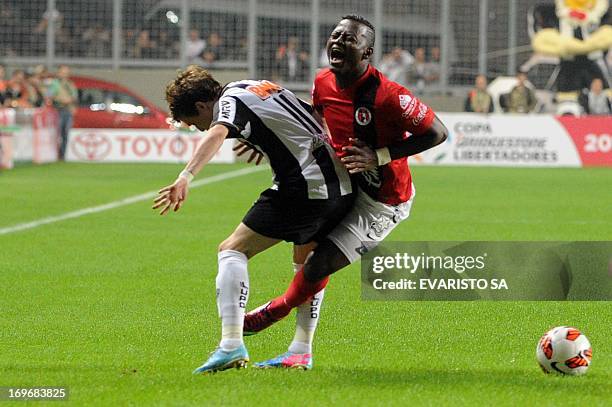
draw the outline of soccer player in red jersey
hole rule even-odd
[[[355,174],[360,190],[354,208],[344,219],[316,248],[303,266],[298,265],[296,274],[285,294],[245,315],[244,333],[256,333],[288,315],[292,309],[305,303],[313,319],[318,317],[323,291],[331,274],[358,260],[361,255],[381,241],[403,220],[408,217],[415,191],[406,158],[443,143],[447,136],[447,131],[432,110],[402,86],[389,80],[370,64],[375,38],[374,26],[361,16],[347,15],[341,20],[331,33],[326,46],[330,67],[321,71],[316,77],[312,93],[314,109],[322,115],[328,127],[333,147],[351,174]],[[256,365],[260,367],[299,367],[308,368],[312,367],[311,344],[316,323],[300,323],[300,314],[298,310],[298,332],[287,353]]]

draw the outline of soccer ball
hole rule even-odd
[[[537,345],[536,356],[542,370],[546,373],[553,373],[573,375],[582,375],[586,372],[591,363],[592,355],[592,349],[589,341],[586,336],[577,329],[572,327],[560,326],[552,329],[544,334]]]

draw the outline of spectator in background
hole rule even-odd
[[[125,57],[130,58],[135,58],[136,41],[137,35],[137,31],[133,29],[126,29],[122,38],[122,49]]]
[[[186,51],[187,57],[190,63],[199,57],[204,51],[206,47],[206,41],[200,37],[198,30],[194,29],[189,31],[189,36],[186,43]]]
[[[42,92],[42,88],[40,78],[35,74],[34,70],[30,70],[30,71],[26,73],[26,77],[24,82],[24,86],[26,90],[28,99],[27,100],[27,107],[39,107],[43,106],[45,100],[45,96]]]
[[[433,47],[431,50],[431,63],[434,64],[440,65],[441,61],[441,51],[439,47]]]
[[[299,49],[299,41],[298,37],[292,36],[288,38],[286,45],[282,45],[276,50],[275,60],[276,70],[279,77],[285,81],[294,82],[305,81],[307,77],[309,58],[308,53]]]
[[[69,79],[70,73],[70,68],[66,65],[59,65],[57,73],[57,77],[51,82],[47,91],[47,95],[51,100],[54,106],[58,110],[59,116],[59,132],[60,136],[59,151],[59,159],[63,161],[65,158],[65,154],[68,138],[68,134],[72,125],[73,114],[75,109],[78,96],[77,89],[73,82]]]
[[[247,60],[248,54],[248,39],[245,37],[240,37],[237,41],[237,45],[230,50],[231,54],[231,59],[235,61],[243,61]]]
[[[47,94],[46,90],[49,85],[54,78],[54,77],[49,71],[45,65],[40,64],[34,67],[34,73],[39,77],[41,82],[41,86],[44,91],[43,90],[43,95]]]
[[[14,70],[8,83],[6,95],[7,95],[8,102],[7,106],[15,108],[25,108],[30,107],[29,102],[29,98],[25,73],[22,69],[18,69]]]
[[[30,49],[36,53],[36,54],[44,52],[46,47],[46,33],[49,21],[53,21],[55,32],[55,37],[57,42],[64,39],[65,35],[65,30],[63,30],[64,18],[63,14],[56,9],[52,10],[46,10],[43,14],[41,19],[32,31]]]
[[[428,65],[429,65],[430,74],[431,82],[439,82],[440,78],[441,68],[441,52],[439,47],[433,47],[431,50],[431,60]]]
[[[390,80],[398,83],[406,87],[409,72],[414,61],[414,57],[408,52],[399,47],[394,47],[390,53],[383,57],[383,59],[380,65],[380,71]]]
[[[135,45],[134,50],[134,57],[139,58],[148,59],[153,58],[157,46],[155,42],[151,39],[149,30],[143,30],[138,34]]]
[[[169,59],[176,58],[178,54],[178,50],[179,44],[171,38],[167,31],[163,30],[158,32],[158,36],[156,42],[156,50],[155,57],[162,59]]]
[[[487,78],[483,75],[478,75],[475,80],[475,87],[469,93],[465,103],[465,112],[484,113],[492,113],[494,108],[492,97],[487,91]]]
[[[411,67],[409,74],[409,82],[414,85],[417,92],[422,94],[427,84],[431,83],[437,80],[439,73],[434,72],[431,65],[426,62],[425,52],[425,48],[416,48],[414,56],[415,60]]]
[[[7,94],[6,94],[8,87],[8,82],[5,78],[6,74],[6,69],[4,65],[0,65],[0,107],[6,106],[5,105],[6,100],[7,102]]]
[[[85,56],[90,57],[101,58],[110,56],[111,42],[111,32],[103,27],[100,23],[85,29],[81,36],[81,40],[85,47]]]
[[[44,65],[37,65],[31,70],[31,74],[28,79],[31,86],[33,90],[32,92],[32,96],[30,96],[30,101],[34,107],[41,107],[47,104],[47,89],[52,79],[52,76]]]
[[[537,103],[535,94],[531,89],[526,86],[527,76],[525,72],[519,72],[517,75],[518,84],[514,87],[507,97],[508,111],[510,113],[528,113],[533,111]]]
[[[203,53],[201,55],[204,61],[205,65],[210,65],[215,62],[224,58],[223,42],[220,36],[217,32],[212,32],[208,37],[207,43]]]
[[[16,56],[15,47],[15,37],[23,34],[21,24],[19,17],[11,7],[9,4],[3,4],[0,8],[0,55],[7,57]]]
[[[582,93],[580,100],[582,106],[587,114],[594,115],[607,115],[612,114],[612,109],[610,97],[604,89],[603,82],[600,78],[596,78],[591,81],[590,91]]]

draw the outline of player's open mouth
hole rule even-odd
[[[341,65],[344,61],[345,54],[343,49],[339,47],[335,46],[333,46],[330,51],[329,58],[331,66],[332,65]]]

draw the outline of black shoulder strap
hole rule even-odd
[[[369,145],[373,149],[379,148],[378,139],[376,128],[375,105],[376,96],[380,85],[380,80],[376,76],[372,75],[357,89],[353,103],[354,111],[353,124],[355,137]],[[374,199],[377,199],[378,194],[383,182],[383,173],[380,166],[375,169],[358,174],[357,181],[363,191]]]
[[[377,142],[375,108],[376,95],[380,85],[380,79],[373,75],[372,74],[357,90],[353,103],[354,111],[353,124],[355,136],[369,145],[374,148],[378,147]]]

